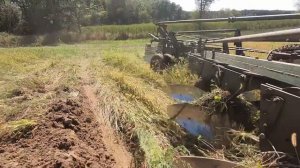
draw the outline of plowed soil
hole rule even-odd
[[[115,163],[115,159],[107,149],[102,140],[102,133],[97,122],[94,118],[92,111],[82,105],[82,101],[68,99],[66,100],[60,100],[54,103],[48,111],[46,117],[43,122],[36,127],[27,138],[16,139],[9,139],[1,140],[0,159],[1,167],[53,167],[57,168],[62,167],[114,167]]]
[[[40,116],[37,126],[33,127],[32,130],[27,130],[20,135],[6,135],[0,137],[0,168],[7,168],[24,167],[28,168],[35,167],[67,168],[71,167],[82,168],[80,167],[103,168],[126,168],[131,167],[131,155],[122,144],[121,140],[115,135],[113,130],[108,125],[104,123],[105,119],[99,119],[100,115],[96,105],[97,99],[91,87],[83,81],[79,87],[77,96],[60,96],[60,94],[70,94],[70,89],[63,89],[57,91],[58,97],[49,104],[45,105],[44,115]],[[81,79],[88,80],[87,73],[83,72]]]

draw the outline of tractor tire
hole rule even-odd
[[[298,44],[293,44],[291,45],[286,45],[280,48],[274,50],[270,52],[267,59],[270,61],[278,61],[292,63],[298,63],[300,59],[299,54],[300,56],[300,45]],[[279,54],[281,53],[296,54],[293,56],[287,56],[283,54]],[[278,52],[280,53],[275,53]]]
[[[175,62],[175,57],[173,55],[169,54],[164,54],[164,62],[167,67],[173,66],[174,65],[176,61]]]
[[[156,54],[151,58],[150,65],[151,69],[156,72],[160,72],[164,70],[165,68],[166,70],[167,65],[166,67],[164,56],[161,54]]]

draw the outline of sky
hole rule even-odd
[[[210,9],[213,10],[218,10],[226,8],[229,9],[243,10],[244,9],[256,9],[277,10],[295,10],[295,4],[296,0],[216,0],[212,5]],[[195,0],[169,0],[176,3],[182,6],[184,10],[189,11],[195,10],[196,6],[195,5]]]

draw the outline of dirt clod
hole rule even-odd
[[[114,167],[116,162],[112,155],[108,151],[102,139],[102,133],[97,122],[94,118],[93,113],[89,108],[82,105],[81,100],[66,99],[62,99],[51,104],[49,109],[46,113],[45,118],[37,125],[35,129],[31,131],[30,136],[22,137],[16,142],[0,140],[0,167],[53,167],[57,168],[72,167],[102,167],[107,168]]]

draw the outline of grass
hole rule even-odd
[[[187,63],[184,61],[180,61],[180,62],[169,69],[168,69],[163,72],[163,76],[165,81],[170,84],[177,85],[194,85],[199,79],[200,78],[196,75],[191,73],[191,72],[188,68],[188,63]]]
[[[157,86],[162,87],[166,87],[166,83],[162,77],[158,74],[152,72],[152,71],[149,67],[148,69],[148,64],[146,63],[141,59],[136,59],[140,56],[133,57],[129,55],[133,55],[131,53],[111,51],[104,51],[103,54],[103,61],[107,64],[114,67],[118,68],[120,71],[124,71],[128,74],[130,74],[143,79],[148,83],[152,83]]]

